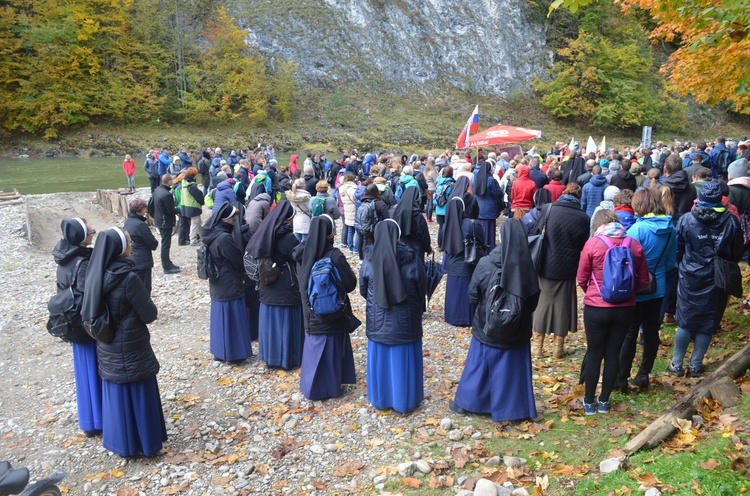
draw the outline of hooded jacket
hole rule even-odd
[[[394,270],[400,270],[408,296],[405,300],[386,309],[379,306],[375,301],[375,294],[372,282],[373,272],[370,260],[373,252],[373,246],[365,247],[365,257],[361,267],[359,277],[360,293],[366,300],[366,334],[368,339],[381,344],[390,345],[400,345],[412,343],[421,339],[423,334],[422,317],[426,295],[426,278],[423,264],[412,249],[400,242],[396,246],[398,262],[398,267]]]
[[[735,206],[740,215],[746,214],[750,215],[750,177],[742,177],[733,179],[728,182],[729,190],[729,202]]]
[[[727,294],[715,287],[713,253],[714,249],[721,258],[737,262],[741,259],[744,249],[742,232],[738,220],[723,207],[709,207],[696,205],[693,211],[683,216],[677,224],[677,259],[679,266],[679,282],[677,292],[677,309],[676,318],[678,326],[690,332],[714,334],[719,327],[727,302]]]
[[[565,188],[561,181],[551,180],[548,184],[543,187],[549,191],[550,191],[551,198],[551,202],[557,201],[562,194]]]
[[[510,208],[514,210],[519,208],[528,210],[532,208],[534,194],[536,190],[536,185],[530,178],[530,171],[528,166],[518,166],[516,169],[518,175],[517,179],[513,182],[511,193],[512,203]]]
[[[133,272],[134,264],[130,259],[118,259],[108,266],[104,277],[102,291],[109,314],[109,325],[115,328],[112,342],[105,344],[97,341],[97,351],[99,367],[99,375],[105,380],[120,384],[138,382],[156,376],[160,367],[150,344],[150,334],[146,325],[157,319],[157,309],[144,287],[139,277]]]
[[[357,186],[355,182],[351,181],[342,184],[339,188],[339,196],[342,202],[344,209],[344,218],[346,226],[353,227],[356,222],[356,194]]]
[[[617,186],[620,190],[627,189],[634,192],[637,188],[636,178],[631,174],[629,170],[620,169],[611,177],[610,181],[610,185]]]
[[[652,294],[637,296],[635,301],[640,302],[663,297],[666,289],[666,274],[676,266],[677,248],[677,233],[669,215],[638,217],[634,224],[628,229],[627,234],[641,244],[646,258],[648,270],[656,276],[656,292]]]
[[[286,192],[286,199],[289,200],[294,208],[295,215],[293,221],[293,232],[300,234],[308,234],[312,217],[310,201],[312,196],[305,189],[298,189],[296,193],[294,193],[290,190]]]
[[[590,217],[592,217],[595,210],[600,204],[604,198],[604,191],[608,185],[606,179],[603,175],[594,175],[587,184],[583,186],[581,196],[581,209]]]
[[[614,207],[614,211],[618,218],[621,224],[627,229],[634,225],[637,220],[635,216],[632,208],[625,205],[619,205]]]
[[[214,280],[209,279],[209,290],[211,299],[215,301],[233,301],[244,297],[244,289],[242,279],[242,274],[244,270],[243,251],[235,242],[232,235],[234,226],[220,221],[216,226],[208,232],[204,229],[203,243],[207,245],[212,258],[219,270],[219,277]]]
[[[435,214],[441,216],[445,216],[446,213],[447,200],[450,196],[451,192],[451,185],[456,182],[453,177],[445,177],[439,176],[436,182],[436,189],[444,184],[448,184],[444,195],[446,200],[446,204],[442,206],[437,204],[437,196],[433,196],[432,200],[434,204]],[[502,189],[501,194],[502,196]]]
[[[694,201],[697,197],[695,189],[691,184],[690,179],[684,170],[679,170],[672,175],[664,179],[661,184],[667,186],[672,190],[673,196],[673,208],[674,206],[673,222],[677,223],[681,216],[691,211]]]
[[[215,195],[214,202],[214,209],[224,203],[232,203],[237,201],[236,193],[233,188],[234,184],[229,181],[230,180],[226,180],[219,183],[216,189],[217,190]]]
[[[422,199],[422,189],[419,183],[415,177],[411,175],[407,174],[402,174],[400,178],[399,183],[400,188],[397,187],[396,192],[396,200],[400,201],[401,196],[406,188],[415,187],[419,192],[419,202],[421,205]]]
[[[123,227],[130,234],[132,242],[132,250],[130,258],[134,263],[136,270],[144,270],[153,268],[153,257],[152,253],[158,246],[158,242],[146,223],[146,218],[133,213],[129,213]]]
[[[57,281],[56,285],[58,293],[69,288],[72,282],[75,268],[79,260],[81,260],[76,281],[76,285],[73,289],[74,296],[77,307],[81,308],[88,264],[92,252],[91,248],[71,244],[64,240],[60,240],[51,253],[57,265]],[[66,335],[66,339],[73,343],[80,344],[89,344],[95,342],[84,330],[80,312],[73,322],[72,331]]]
[[[270,195],[266,193],[261,193],[256,196],[248,203],[245,214],[245,219],[248,226],[250,235],[254,234],[263,219],[269,214],[271,201]]]

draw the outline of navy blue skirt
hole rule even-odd
[[[422,341],[420,340],[413,343],[402,345],[391,345],[381,344],[368,339],[367,374],[367,392],[369,401],[375,408],[382,410],[391,408],[399,413],[407,413],[415,410],[424,399]]]
[[[85,344],[72,343],[74,373],[76,389],[76,395],[79,427],[84,431],[96,431],[102,429],[102,380],[98,374],[97,343]]]
[[[103,380],[103,447],[123,457],[152,456],[158,453],[167,439],[167,435],[156,376],[139,382],[119,384]]]
[[[245,303],[247,307],[250,335],[251,341],[258,341],[259,331],[258,321],[260,304],[258,292],[254,282],[245,282]]]
[[[496,245],[496,219],[477,219],[476,221],[480,226],[484,235],[485,242],[489,247],[486,253],[488,253],[494,249]]]
[[[342,384],[356,384],[355,368],[352,348],[349,333],[331,335],[313,335],[307,334],[305,337],[300,376],[300,388],[305,397],[309,400],[315,401],[340,396]]]
[[[472,276],[447,276],[445,296],[445,320],[448,324],[461,327],[466,327],[472,324],[474,310],[470,304],[469,299],[469,287]]]
[[[299,367],[302,361],[302,354],[305,337],[301,305],[291,306],[283,306],[267,305],[261,301],[259,315],[259,358],[270,367],[280,367],[287,370]]]
[[[455,396],[455,403],[466,411],[477,413],[490,413],[494,422],[528,419],[534,419],[537,415],[533,392],[530,344],[510,349],[502,349],[486,346],[476,339],[472,338],[465,366]]]
[[[230,301],[219,301],[211,300],[210,315],[210,351],[217,359],[225,361],[239,361],[244,360],[252,356],[252,352],[249,328],[247,308],[243,298]]]

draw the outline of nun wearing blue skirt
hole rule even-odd
[[[540,290],[528,247],[527,233],[519,219],[509,219],[501,227],[501,242],[490,254],[479,261],[469,286],[469,299],[476,308],[473,320],[471,342],[463,373],[459,382],[454,401],[450,402],[449,409],[460,414],[475,413],[490,414],[495,422],[519,420],[536,418],[537,414],[533,392],[530,345],[534,310],[538,302]],[[498,311],[488,313],[493,308]]]
[[[102,382],[98,372],[98,367],[96,342],[85,332],[79,312],[63,339],[72,343],[72,350],[79,426],[88,437],[100,434],[102,427]],[[57,293],[72,288],[76,303],[80,311],[83,298],[87,271],[92,252],[91,245],[95,232],[82,218],[64,219],[61,224],[63,238],[57,243],[52,253],[57,266]]]
[[[214,209],[211,217],[202,231],[202,239],[218,269],[218,279],[209,279],[210,305],[210,351],[216,360],[231,362],[240,362],[252,356],[250,327],[245,299],[245,292],[242,276],[244,270],[243,257],[243,244],[234,237],[235,224],[241,217],[238,208],[229,203],[224,203]]]
[[[258,325],[259,329],[259,358],[270,368],[294,369],[301,365],[305,335],[301,300],[293,251],[299,242],[293,233],[292,222],[294,215],[294,209],[288,201],[282,200],[261,223],[247,245],[247,252],[257,260],[269,257],[273,263],[273,277],[265,284],[260,281],[258,295],[260,302]],[[264,279],[263,272],[260,279]]]
[[[422,344],[422,317],[426,292],[426,279],[423,263],[413,249],[399,241],[401,231],[397,222],[392,219],[387,219],[376,224],[374,245],[365,250],[365,257],[360,272],[360,292],[366,299],[366,332],[368,340],[367,373],[367,389],[368,399],[375,408],[381,410],[390,408],[401,413],[407,413],[416,409],[424,398]]]
[[[470,193],[465,193],[464,196],[454,196],[450,199],[446,208],[446,216],[443,240],[443,266],[447,275],[446,282],[445,305],[444,315],[446,323],[456,326],[467,327],[471,325],[474,312],[468,296],[469,285],[475,267],[464,262],[464,240],[470,238],[472,234],[479,242],[485,242],[482,228],[478,223],[471,220],[466,213],[466,201],[471,199],[475,203],[476,201]],[[460,178],[458,184],[464,178]]]
[[[357,279],[342,252],[334,246],[335,230],[334,221],[327,213],[312,219],[307,239],[295,248],[295,258],[298,262],[298,278],[306,332],[300,376],[300,389],[308,400],[320,400],[341,396],[341,384],[356,384],[356,376],[350,334],[362,323],[353,316],[348,294],[356,289]],[[316,262],[329,258],[339,280],[335,297],[316,300],[314,295],[310,298],[308,287]],[[334,304],[329,306],[332,299]]]
[[[88,268],[81,313],[84,323],[91,326],[105,314],[109,316],[108,332],[96,333],[99,373],[102,379],[102,423],[103,447],[123,457],[152,456],[158,454],[167,435],[156,376],[159,370],[159,364],[150,345],[150,336],[147,325],[157,318],[157,310],[141,280],[134,271],[134,264],[129,258],[131,247],[129,236],[117,227],[99,233]]]

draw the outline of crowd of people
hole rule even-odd
[[[490,414],[495,422],[537,417],[531,371],[532,357],[543,357],[548,336],[556,359],[564,358],[567,334],[578,331],[578,287],[583,291],[583,321],[587,347],[581,375],[585,414],[608,413],[612,390],[648,389],[659,344],[661,322],[678,324],[669,372],[684,377],[686,348],[694,342],[686,373],[695,378],[704,373],[704,356],[719,326],[730,294],[740,296],[731,281],[747,248],[750,209],[749,140],[734,144],[720,137],[710,148],[701,142],[587,153],[558,144],[544,155],[535,148],[511,158],[507,152],[402,156],[346,151],[330,163],[324,155],[291,156],[289,165],[278,166],[272,146],[231,151],[225,161],[220,148],[203,150],[197,162],[182,149],[178,155],[151,151],[144,166],[151,179],[152,201],[133,200],[124,226],[100,232],[92,249],[94,231],[84,218],[62,221],[62,239],[55,249],[58,291],[74,290],[79,312],[65,338],[72,343],[80,426],[88,436],[102,433],[104,447],[122,456],[151,456],[159,451],[166,436],[156,376],[160,367],[150,344],[147,325],[158,317],[151,297],[152,252],[160,245],[162,270],[169,275],[182,271],[170,260],[171,238],[177,233],[179,245],[200,245],[208,270],[210,352],[215,360],[240,364],[252,356],[256,339],[258,358],[269,368],[300,369],[300,390],[310,401],[338,397],[357,376],[350,337],[362,324],[352,311],[351,295],[357,286],[366,303],[367,395],[374,408],[409,413],[423,401],[422,319],[431,290],[428,255],[441,252],[445,286],[444,321],[453,326],[471,327],[472,339],[451,411]],[[639,367],[631,380],[639,336],[644,347]],[[532,252],[528,237],[542,235],[541,252]],[[157,240],[147,223],[150,215],[161,239]],[[437,220],[436,244],[428,226]],[[109,333],[101,333],[101,320],[107,321]],[[205,225],[200,217],[210,209]]]

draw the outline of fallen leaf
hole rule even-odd
[[[405,485],[412,488],[418,488],[422,485],[421,481],[415,478],[409,477],[406,477],[402,478],[401,482]]]
[[[327,485],[325,483],[318,481],[314,481],[311,483],[316,489],[321,490],[325,490],[327,489]]]
[[[705,470],[712,470],[720,466],[720,462],[719,462],[712,458],[706,461],[701,461],[700,464],[701,468]]]
[[[220,476],[216,476],[218,477],[214,477],[211,481],[212,485],[221,486],[227,485],[232,480],[230,477]]]
[[[692,421],[690,420],[677,418],[672,420],[672,425],[680,431],[681,433],[686,434],[690,432],[692,427]]]
[[[113,477],[117,478],[121,477],[125,475],[125,472],[122,471],[117,469],[112,469],[110,472],[110,473]]]
[[[361,462],[352,460],[345,463],[334,470],[333,476],[340,477],[345,477],[349,475],[358,475],[359,471],[365,465]]]
[[[128,486],[120,488],[115,492],[116,496],[137,496],[139,492],[138,490],[131,486]]]
[[[651,473],[642,473],[637,476],[637,480],[644,486],[649,487],[655,487],[662,482],[653,474]]]
[[[369,439],[365,441],[365,444],[375,447],[383,445],[385,442],[385,440],[379,438],[375,438],[373,439]]]

